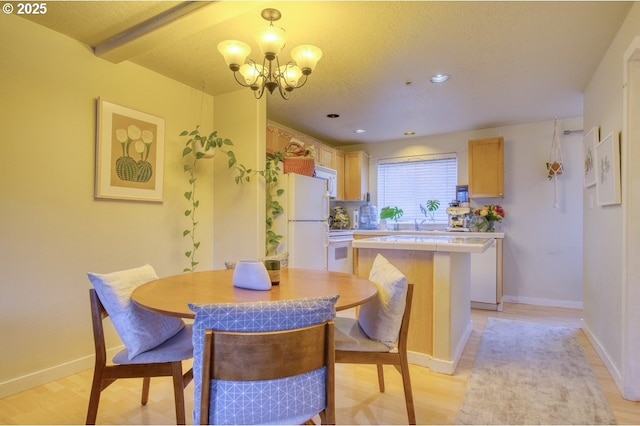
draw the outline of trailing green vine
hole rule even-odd
[[[267,160],[265,166],[265,170],[257,172],[265,179],[266,191],[266,239],[265,243],[266,247],[265,254],[268,256],[276,254],[279,244],[284,236],[277,234],[273,230],[274,221],[284,210],[278,199],[285,191],[281,188],[277,188],[278,180],[281,169],[280,165],[284,160],[283,154],[278,152],[267,156]]]
[[[194,272],[199,262],[195,258],[201,243],[197,240],[196,233],[198,224],[196,213],[200,200],[196,197],[197,179],[195,171],[198,161],[208,156],[209,151],[220,152],[226,155],[228,160],[227,164],[229,169],[234,169],[236,173],[235,180],[236,184],[250,181],[252,175],[258,174],[265,179],[266,191],[266,231],[265,252],[267,256],[275,254],[283,236],[273,231],[274,220],[283,212],[283,208],[278,199],[284,192],[283,188],[276,188],[284,159],[282,153],[277,153],[267,156],[265,170],[248,169],[242,164],[237,162],[236,156],[230,148],[234,143],[229,139],[223,139],[214,131],[208,135],[201,135],[198,125],[194,131],[183,131],[180,136],[189,136],[182,153],[183,158],[191,157],[190,162],[184,164],[184,172],[188,174],[190,190],[184,193],[184,196],[191,206],[183,212],[189,221],[189,227],[183,231],[183,237],[191,240],[191,249],[184,253],[189,263],[183,272]]]
[[[227,164],[229,169],[235,169],[236,173],[235,180],[237,184],[250,181],[250,176],[256,172],[252,169],[248,169],[243,165],[238,163],[233,151],[226,147],[233,147],[233,142],[229,139],[224,139],[218,136],[216,130],[208,135],[201,135],[197,125],[196,129],[190,132],[185,130],[179,136],[189,136],[182,153],[183,158],[192,155],[192,160],[188,163],[184,165],[184,170],[189,176],[189,180],[190,190],[184,193],[184,196],[190,204],[190,208],[185,210],[184,214],[189,220],[190,224],[188,228],[183,231],[183,237],[191,239],[191,249],[184,253],[189,262],[189,266],[183,272],[194,272],[198,263],[196,260],[196,253],[200,246],[200,241],[197,240],[196,233],[198,222],[196,216],[196,212],[199,205],[199,200],[196,196],[197,182],[197,177],[195,173],[197,162],[207,156],[206,152],[213,150],[224,153],[228,160]]]

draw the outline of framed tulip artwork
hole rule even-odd
[[[95,185],[95,197],[100,198],[163,202],[164,152],[164,119],[110,102],[99,97],[97,108],[96,176]]]

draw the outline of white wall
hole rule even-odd
[[[564,130],[582,130],[582,118],[558,119],[561,145],[566,172],[558,180],[559,208],[553,208],[554,194],[554,183],[548,180],[545,164],[549,158],[553,133],[553,121],[543,122],[449,134],[423,138],[413,138],[363,146],[349,146],[348,150],[365,149],[371,156],[370,185],[375,203],[377,160],[383,158],[453,152],[458,153],[460,185],[468,183],[468,140],[502,136],[505,141],[505,199],[472,200],[474,205],[499,203],[506,209],[507,217],[503,222],[503,229],[506,234],[504,252],[504,293],[506,301],[544,305],[581,308],[582,304],[582,132],[561,135]]]
[[[636,369],[640,366],[636,353],[625,352],[624,339],[625,333],[631,333],[631,339],[639,340],[637,323],[626,325],[628,321],[624,316],[626,306],[636,310],[640,300],[626,300],[625,281],[623,208],[627,200],[624,191],[622,205],[600,207],[596,205],[591,209],[590,200],[596,198],[595,187],[584,190],[584,323],[591,340],[599,351],[624,396],[636,400],[640,398],[640,383],[632,383],[633,376],[625,375],[622,367],[629,365]],[[638,158],[623,158],[628,149],[623,127],[623,56],[633,39],[640,34],[640,4],[635,3],[625,21],[594,74],[585,91],[584,128],[599,126],[601,138],[612,132],[622,132],[622,147],[623,163],[636,170]],[[622,169],[623,188],[638,192],[638,181],[629,181],[627,171]],[[638,213],[633,211],[628,220],[635,221]],[[638,287],[636,282],[627,285]],[[637,263],[638,259],[628,259]]]
[[[92,367],[93,348],[87,290],[91,287],[85,272],[108,272],[150,263],[160,276],[179,274],[188,263],[183,253],[191,247],[181,233],[188,225],[183,211],[189,207],[183,195],[188,188],[187,178],[183,170],[182,150],[186,139],[178,136],[182,130],[190,130],[200,123],[204,132],[212,131],[214,98],[204,96],[205,110],[201,111],[202,93],[128,62],[116,65],[95,57],[89,47],[13,15],[0,14],[0,53],[2,60],[0,71],[0,251],[0,360],[0,397]],[[164,118],[166,122],[164,203],[94,199],[96,101],[99,97]],[[213,265],[214,162],[202,162],[199,166],[199,233],[202,243],[199,254],[200,269],[211,269]],[[108,337],[110,347],[121,345],[112,329]],[[264,244],[253,240],[244,243],[256,245],[248,251],[257,252]],[[226,224],[229,228],[245,226],[230,217]],[[253,211],[261,208],[253,196]],[[241,142],[255,145],[257,137]]]

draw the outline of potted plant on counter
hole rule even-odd
[[[438,200],[427,200],[426,205],[427,206],[422,206],[424,205],[420,204],[420,209],[423,214],[433,223],[435,223],[435,212],[439,209],[440,203]]]
[[[394,231],[399,229],[398,220],[403,216],[404,212],[401,208],[388,206],[381,209],[380,214],[380,219],[387,220],[387,229],[389,229],[389,220],[393,220],[396,222],[392,226]]]

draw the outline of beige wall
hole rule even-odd
[[[640,384],[629,383],[632,377],[625,374],[623,367],[630,362],[638,369],[637,352],[633,356],[636,361],[629,359],[630,354],[624,352],[624,333],[631,333],[636,340],[640,337],[637,324],[626,326],[625,308],[627,304],[637,307],[640,300],[626,301],[624,282],[625,273],[623,242],[623,206],[627,198],[623,198],[623,205],[599,207],[590,207],[591,200],[596,198],[595,186],[584,190],[584,321],[594,343],[600,352],[621,390],[625,388],[624,396],[635,399],[640,398]],[[599,65],[585,91],[585,106],[584,117],[585,129],[599,126],[601,139],[612,132],[623,132],[623,56],[633,39],[640,34],[640,4],[635,3],[614,40]],[[629,183],[631,191],[638,191],[637,182],[627,182],[628,173],[623,169],[623,189]],[[627,151],[625,135],[622,139],[622,155]],[[637,162],[626,159],[630,167],[637,168]],[[637,282],[629,285],[637,286]]]
[[[224,207],[214,209],[214,268],[221,269],[225,267],[223,262],[264,257],[265,251],[265,220],[266,216],[264,182],[260,177],[253,176],[250,183],[244,183],[239,186],[235,184],[234,179],[226,170],[227,156],[219,156],[216,160],[214,180],[214,197],[215,205]],[[217,97],[214,112],[215,127],[234,142],[234,151],[245,167],[255,170],[264,170],[266,134],[266,97],[257,102],[251,90],[242,90]]]
[[[212,131],[214,99],[206,95],[201,111],[202,93],[130,63],[114,64],[95,57],[89,47],[17,17],[0,14],[0,50],[2,61],[0,72],[0,260],[0,360],[0,397],[92,366],[92,341],[89,316],[87,271],[108,272],[150,263],[161,277],[180,273],[187,264],[184,254],[190,243],[181,236],[187,225],[183,212],[188,206],[183,194],[188,188],[183,168],[182,149],[186,139],[178,136],[182,130],[190,130],[200,123],[204,132]],[[99,97],[164,118],[166,123],[164,201],[160,203],[94,199],[94,181],[96,101]],[[201,162],[199,166],[200,225],[198,230],[202,243],[199,256],[201,270],[214,266],[213,225],[214,162]],[[242,157],[245,162],[257,164],[259,136],[241,141],[245,148],[239,155],[251,154],[254,158]],[[259,252],[263,245],[254,234],[260,223],[252,225],[253,238],[244,239],[249,255]],[[245,208],[254,211],[262,206],[255,195],[243,200]],[[230,180],[226,190],[232,193],[236,185],[223,166],[217,174]],[[254,129],[264,117],[258,106],[254,106]],[[109,336],[110,346],[120,345],[112,331]],[[226,226],[240,227],[231,216]],[[235,96],[230,95],[223,102],[228,106]],[[237,144],[241,142],[221,132]],[[257,191],[248,186],[243,191]]]

